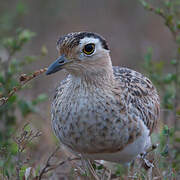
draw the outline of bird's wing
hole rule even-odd
[[[121,101],[123,98],[123,104],[125,104],[130,114],[131,113],[139,114],[139,115],[143,121],[150,131],[151,134],[153,130],[156,125],[159,118],[160,104],[159,106],[160,101],[156,89],[148,78],[137,72],[133,70],[127,68],[121,67],[113,67],[113,70],[116,82],[117,83],[116,88],[120,87],[121,91],[122,90],[121,94],[119,94],[121,97]]]

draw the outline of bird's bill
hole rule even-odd
[[[65,55],[63,55],[59,57],[55,60],[56,61],[52,63],[48,68],[46,72],[46,75],[49,75],[54,73],[64,68],[63,67],[63,66],[68,63],[71,62],[67,59],[66,59]]]

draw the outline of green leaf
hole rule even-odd
[[[177,65],[177,61],[178,60],[174,59],[172,60],[171,61],[172,66],[173,65]]]
[[[4,78],[5,77],[1,74],[3,73],[0,73],[0,83],[4,84],[5,83]]]
[[[144,7],[144,8],[149,9],[151,8],[149,4],[143,0],[141,2]]]
[[[38,177],[39,171],[40,173],[41,166],[39,164],[38,166],[35,170],[36,177],[37,175]]]
[[[180,109],[179,109],[176,111],[177,115],[180,115]]]
[[[177,28],[180,29],[180,21],[178,21],[177,24]]]
[[[6,170],[5,168],[5,176],[9,177],[8,178],[9,180],[10,175],[7,168]]]
[[[172,24],[173,18],[173,16],[172,15],[168,15],[166,18],[166,24]]]
[[[160,8],[156,8],[155,11],[157,14],[163,14],[164,13],[162,9]]]
[[[167,144],[166,145],[162,152],[161,153],[161,154],[163,157],[167,157],[169,152],[169,148]]]
[[[175,141],[179,143],[180,143],[180,138],[176,137],[178,138],[175,138]]]
[[[28,124],[24,127],[24,131],[29,132],[31,131],[31,128],[29,124]]]
[[[101,170],[105,167],[103,165],[99,165],[97,168],[99,170]]]
[[[117,164],[115,174],[118,176],[123,176],[121,175],[125,173],[125,170],[121,164]]]
[[[163,132],[162,130],[163,135],[169,135],[169,127],[166,125],[164,125]]]
[[[8,102],[13,103],[17,100],[17,97],[18,96],[15,95],[11,96],[8,100]]]
[[[38,105],[36,104],[46,101],[48,97],[47,96],[46,94],[40,94],[36,99],[32,101],[33,106],[34,105]]]
[[[93,163],[92,166],[95,171],[97,168],[95,163]]]
[[[26,14],[27,10],[27,7],[25,3],[21,1],[20,1],[17,3],[16,10],[19,15],[22,15]]]
[[[27,42],[33,37],[35,36],[35,33],[28,30],[23,30],[18,36],[18,42],[19,40],[20,44],[23,44]]]
[[[23,165],[20,170],[20,178],[22,179],[24,177],[26,170],[28,167],[25,165]]]
[[[168,73],[164,78],[164,83],[168,83],[167,84],[172,82],[172,81],[176,80],[176,74]]]
[[[168,1],[165,1],[164,3],[167,8],[170,8],[172,6],[172,2]]]
[[[141,0],[142,5],[145,7],[149,4],[143,0]]]
[[[11,145],[7,148],[11,148],[9,149],[7,150],[10,151],[12,155],[16,155],[18,151],[18,146],[15,142],[11,142]]]
[[[20,109],[22,114],[24,117],[28,115],[29,113],[36,112],[35,106],[31,103],[32,102],[26,101],[21,99],[21,100],[18,101],[18,105]]]
[[[3,40],[3,44],[5,47],[6,48],[11,50],[18,49],[17,41],[15,39],[11,37],[10,37],[8,38],[7,38]]]

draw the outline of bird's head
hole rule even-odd
[[[106,41],[104,38],[97,34],[89,32],[74,32],[76,33],[71,33],[64,36],[60,38],[57,42],[57,48],[59,53],[59,57],[50,65],[46,73],[48,75],[56,72],[62,69],[66,69],[71,74],[79,76],[80,75],[89,73],[93,74],[102,73],[106,70],[108,69],[112,69],[111,60],[109,54],[109,49]]]

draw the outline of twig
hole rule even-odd
[[[54,158],[54,156],[59,149],[59,147],[55,147],[57,148],[52,152],[48,158],[44,167],[41,171],[39,175],[39,176],[38,180],[41,180],[42,177],[45,172],[47,172],[47,170],[46,170],[50,165],[50,161],[53,156]]]
[[[13,139],[18,146],[17,158],[16,163],[16,179],[19,180],[20,180],[20,172],[21,168],[24,163],[21,159],[21,155],[25,149],[27,144],[30,142],[35,138],[40,136],[42,134],[39,131],[35,132],[34,133],[31,129],[29,132],[24,129],[30,124],[26,123],[23,127],[20,136],[14,137],[13,138]]]
[[[20,83],[20,84],[15,87],[11,90],[7,96],[8,97],[1,97],[0,100],[0,106],[5,105],[3,104],[7,103],[8,99],[12,96],[23,87],[23,86],[36,77],[40,75],[46,71],[47,71],[47,68],[42,68],[44,69],[41,69],[32,73],[32,75],[21,74],[19,79]]]
[[[165,12],[161,9],[159,8],[155,8],[149,4],[145,1],[144,0],[140,0],[141,3],[145,9],[158,15],[164,19],[165,21],[165,25],[168,27],[172,34],[176,42],[176,38],[178,31],[177,33],[176,28],[173,28],[177,26],[176,23],[171,20],[170,21],[168,17],[169,15],[170,13],[170,8],[167,8],[168,12],[169,11],[168,16],[167,16]],[[172,13],[171,15],[173,16]]]
[[[40,175],[36,178],[39,180],[41,180],[43,176],[43,175],[52,170],[53,170],[69,161],[80,160],[80,158],[75,158],[69,159],[69,158],[66,160],[62,161],[55,165],[51,165],[50,162],[51,160],[55,155],[59,149],[61,147],[57,146],[59,147],[55,147],[57,148],[52,152],[48,158],[44,167],[39,174]]]

